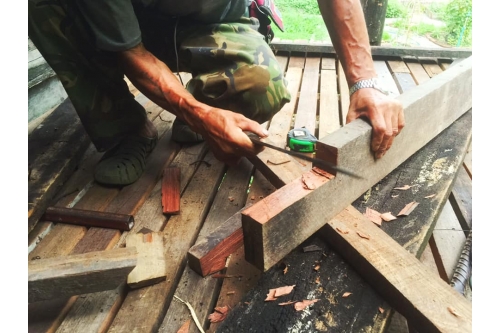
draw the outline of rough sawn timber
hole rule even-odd
[[[64,256],[53,258],[33,260],[28,263],[28,302],[34,302],[68,296],[78,295],[101,291],[114,289],[126,280],[128,275],[137,264],[137,249],[133,248],[117,249]]]
[[[371,276],[367,280],[388,302],[404,316],[411,325],[418,328],[420,332],[452,332],[461,333],[472,332],[472,304],[449,285],[441,279],[416,258],[397,243],[383,231],[354,208],[349,207],[334,218],[323,227],[322,234],[328,239],[331,246],[359,271],[365,276]],[[370,238],[362,238],[356,233],[360,230]]]
[[[241,213],[244,236],[244,242],[247,260],[263,271],[267,270],[349,205],[364,192],[392,171],[436,136],[472,107],[472,56],[465,60],[423,84],[397,97],[402,104],[405,114],[406,125],[402,132],[396,137],[391,148],[382,159],[375,160],[370,149],[371,126],[359,118],[318,142],[317,155],[320,159],[328,160],[343,168],[352,170],[366,178],[360,179],[339,175],[330,181],[316,184],[315,190],[303,191],[301,179],[295,180]],[[325,198],[335,198],[335,201],[325,205]],[[311,171],[309,175],[314,176]]]

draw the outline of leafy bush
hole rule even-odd
[[[293,8],[305,14],[320,15],[318,4],[316,0],[275,0],[275,4],[282,13],[288,11]]]
[[[408,11],[406,7],[398,0],[389,0],[387,5],[386,14],[386,18],[403,18],[407,16],[408,15]]]
[[[446,39],[447,43],[451,45],[457,45],[459,41],[461,42],[461,46],[472,46],[472,0],[451,0],[448,4],[445,9],[444,21],[446,24],[446,30],[447,34]],[[460,40],[461,36],[463,32],[462,40]]]

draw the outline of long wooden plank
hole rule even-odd
[[[337,87],[337,74],[335,64],[337,59],[323,56],[322,60],[322,64],[320,80],[320,98],[319,117],[320,115],[318,137],[320,139],[327,135],[332,133],[341,127],[341,124],[339,110],[339,101]]]
[[[453,58],[466,58],[472,55],[472,49],[466,48],[421,48],[415,47],[371,46],[371,52],[373,56],[403,56],[426,57]],[[302,52],[336,53],[331,43],[325,44],[290,43],[282,42],[273,42],[271,45],[273,49],[279,51]]]
[[[347,81],[344,70],[339,60],[337,63],[338,83],[338,92],[340,100],[340,109],[341,115],[342,125],[346,125],[346,119],[349,108],[350,102],[349,89]]]
[[[400,93],[395,81],[391,74],[387,65],[385,61],[379,60],[374,60],[374,65],[377,75],[378,79],[384,87],[388,93],[388,96],[395,97],[399,95]]]
[[[308,54],[306,60],[300,92],[300,98],[298,102],[295,119],[294,128],[300,128],[304,127],[314,134],[316,126],[316,113],[318,101],[317,94],[318,94],[319,72],[319,67],[321,58],[316,54]]]
[[[60,104],[28,138],[28,155],[29,159],[28,170],[29,175],[28,188],[28,233],[32,230],[57,192],[62,186],[64,182],[68,179],[91,142],[84,130],[69,99]]]
[[[249,182],[253,171],[253,165],[247,160],[242,160],[237,167],[229,168],[220,186],[209,213],[206,218],[200,231],[198,238],[202,238],[211,233],[223,221],[234,214],[239,208],[245,204]],[[197,316],[203,323],[207,324],[207,318],[217,297],[220,283],[217,279],[201,277],[188,267],[185,267],[179,284],[175,291],[175,295],[188,302],[194,306]],[[177,332],[181,324],[191,316],[189,311],[184,304],[175,301],[171,303],[160,329],[159,332]],[[197,333],[197,331],[193,322],[189,332]]]
[[[45,259],[36,260],[28,262],[28,299],[29,303],[44,300],[96,292],[106,290],[114,289],[121,283],[126,280],[128,275],[137,264],[137,249],[131,248],[102,251]]]
[[[318,142],[317,157],[334,162],[337,165],[364,175],[365,179],[355,179],[341,174],[330,181],[316,184],[314,190],[304,190],[302,180],[298,179],[284,187],[242,213],[242,222],[247,259],[262,270],[266,270],[277,262],[298,245],[313,234],[332,217],[346,207],[373,185],[393,170],[471,108],[472,68],[472,59],[469,58],[426,83],[415,88],[398,97],[405,111],[406,127],[395,139],[392,147],[382,159],[374,160],[370,148],[371,126],[362,120],[358,119]],[[335,202],[329,205],[325,204],[324,198],[335,198]]]
[[[327,223],[322,231],[329,240],[330,244],[360,272],[367,277],[367,282],[373,286],[397,311],[404,315],[410,324],[423,332],[472,332],[472,304],[454,290],[431,271],[416,258],[404,249],[375,225],[355,209],[349,209],[349,213],[343,212]],[[368,239],[359,235],[361,229]]]

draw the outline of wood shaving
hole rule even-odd
[[[395,198],[399,196],[399,194],[397,195],[391,195],[392,198]]]
[[[235,293],[235,291],[229,291],[225,294],[228,295],[234,295]]]
[[[306,173],[302,175],[302,179],[303,187],[304,189],[313,190],[317,188],[315,184],[311,181],[310,176],[308,173]]]
[[[271,289],[269,291],[265,300],[266,301],[273,301],[277,299],[277,297],[278,297],[289,294],[293,289],[296,286],[294,285],[290,286],[285,286],[277,288]]]
[[[312,304],[317,302],[318,300],[319,299],[314,299],[312,300],[304,300],[300,302],[296,302],[294,305],[295,310],[297,311],[301,311],[305,309]]]
[[[339,227],[336,227],[336,229],[339,233],[343,234],[347,234],[350,232],[347,230],[345,230]]]
[[[364,215],[371,221],[379,226],[381,226],[382,222],[381,214],[377,211],[369,208],[367,206],[365,213],[362,215]]]
[[[398,213],[397,217],[398,216],[407,216],[417,207],[419,203],[414,201],[409,203]]]
[[[255,196],[253,194],[250,199],[253,200],[255,200]]]
[[[286,301],[288,302],[283,302],[278,304],[278,305],[283,306],[293,304],[297,302],[298,301]]]
[[[282,157],[280,158],[276,158],[273,160],[267,160],[267,163],[274,165],[279,165],[284,164],[290,162],[290,159],[285,154],[281,154],[281,155],[277,157]]]
[[[380,307],[378,308],[379,312],[383,314],[385,310],[382,308]]]
[[[395,190],[407,190],[411,188],[413,186],[405,185],[402,187],[397,187],[393,189]]]
[[[353,293],[350,292],[346,292],[341,296],[344,298],[350,297],[349,296]]]
[[[357,233],[361,238],[368,239],[369,241],[370,237],[371,236],[362,233],[358,231],[357,232]]]
[[[315,271],[318,271],[320,269],[320,265],[316,265],[314,268]]]
[[[437,194],[434,194],[426,196],[423,198],[431,198],[435,196]]]
[[[452,307],[450,306],[447,308],[450,313],[457,317],[461,317],[460,314]]]
[[[231,202],[235,201],[234,200],[234,197],[230,196],[229,198],[228,196],[228,200]]]
[[[380,215],[380,217],[386,222],[392,221],[398,218],[396,218],[396,217],[391,214],[391,212],[387,212]]]
[[[320,278],[318,275],[316,279],[315,278],[315,283],[318,284],[320,284]]]
[[[190,324],[190,320],[187,320],[179,329],[177,332],[178,333],[188,333],[189,331]]]
[[[316,245],[309,245],[311,246],[307,246],[303,247],[303,252],[321,251],[322,251],[322,248]]]
[[[331,179],[335,178],[335,176],[323,170],[318,168],[319,167],[314,167],[313,166],[312,171],[318,174],[327,178],[327,179]]]
[[[222,322],[226,317],[229,310],[228,306],[225,306],[221,307],[215,307],[215,311],[211,314],[208,317],[208,318],[212,324],[213,323]]]
[[[283,268],[283,273],[284,275],[287,274],[288,270],[288,266],[285,266],[284,270]]]

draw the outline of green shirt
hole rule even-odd
[[[171,17],[182,17],[205,23],[214,23],[237,20],[243,15],[248,5],[248,0],[179,0],[175,1],[169,0],[76,0],[77,5],[88,23],[95,36],[97,48],[107,51],[123,51],[138,45],[141,41],[141,33],[138,21],[134,11],[133,3],[144,6],[148,10]]]

